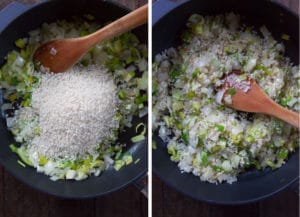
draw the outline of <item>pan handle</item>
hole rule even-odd
[[[0,11],[0,32],[1,32],[15,19],[23,13],[33,7],[35,5],[28,5],[17,2],[13,2],[7,6]]]
[[[144,175],[135,181],[134,180],[133,184],[146,198],[148,198],[148,177],[146,173],[145,175]]]
[[[153,3],[152,10],[153,11],[152,16],[152,25],[155,25],[161,18],[174,9],[183,4],[191,0],[157,0],[157,1]]]
[[[293,192],[297,194],[299,197],[300,195],[300,191],[299,193],[300,189],[300,185],[299,180],[298,178],[295,182],[290,185],[288,189]]]

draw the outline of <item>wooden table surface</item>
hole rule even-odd
[[[81,200],[69,200],[56,198],[34,190],[21,183],[3,169],[0,164],[0,217],[100,217],[146,217],[148,212],[148,201],[135,187],[131,186],[124,189],[103,197],[95,199]],[[115,0],[131,9],[133,9],[145,4],[146,0]],[[0,0],[0,9],[5,6],[14,0]],[[38,2],[41,0],[20,0],[19,2],[31,3]]]

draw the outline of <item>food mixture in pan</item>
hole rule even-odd
[[[67,72],[58,74],[48,73],[43,73],[43,67],[35,67],[32,58],[35,50],[42,44],[53,39],[77,37],[86,35],[100,28],[95,22],[93,16],[87,15],[84,19],[76,18],[71,22],[62,20],[55,23],[43,24],[41,28],[30,32],[29,37],[17,40],[16,45],[19,49],[8,54],[6,63],[1,67],[0,76],[1,86],[4,92],[3,97],[5,101],[1,108],[6,118],[8,127],[19,144],[11,144],[10,149],[20,156],[19,165],[24,166],[28,165],[35,168],[40,172],[50,176],[52,180],[63,179],[69,179],[82,180],[93,174],[97,176],[104,170],[112,166],[117,170],[139,159],[132,159],[131,153],[122,151],[125,144],[118,143],[118,135],[128,127],[136,128],[137,134],[131,138],[131,142],[135,143],[145,139],[146,126],[143,122],[133,126],[133,116],[141,118],[147,114],[147,47],[139,42],[138,38],[133,33],[126,33],[107,42],[99,44],[82,57],[79,63]]]
[[[224,15],[203,17],[197,14],[192,15],[187,22],[187,28],[182,35],[182,45],[176,48],[171,48],[155,56],[153,67],[153,129],[157,131],[161,139],[167,143],[167,149],[172,161],[176,162],[182,172],[190,172],[199,177],[203,181],[214,183],[226,182],[231,183],[237,181],[237,175],[250,168],[263,169],[267,167],[274,169],[281,167],[286,161],[290,153],[298,147],[298,130],[290,125],[270,116],[259,114],[240,112],[227,107],[222,102],[223,95],[218,92],[218,88],[222,85],[224,75],[234,70],[241,70],[240,81],[245,80],[247,76],[256,81],[272,99],[289,109],[299,112],[299,83],[300,79],[299,66],[294,66],[284,54],[284,48],[283,44],[275,40],[265,26],[260,27],[260,32],[255,32],[251,27],[240,24],[240,17],[232,13]],[[283,33],[282,40],[289,40],[289,36]],[[235,88],[229,91],[229,96],[235,94]]]

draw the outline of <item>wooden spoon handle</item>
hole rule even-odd
[[[119,35],[141,25],[146,23],[148,19],[148,4],[145,5],[135,10],[115,21],[109,24],[108,25],[92,34],[82,38],[82,40],[86,42],[86,46],[89,47],[96,45],[97,43],[101,41],[110,39],[115,36]]]
[[[298,128],[300,127],[299,122],[300,124],[300,115],[297,113],[284,108],[275,103],[269,108],[271,108],[271,109],[265,112],[265,113],[276,117]]]

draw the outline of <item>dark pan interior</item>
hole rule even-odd
[[[232,184],[224,183],[217,185],[206,182],[201,182],[199,178],[189,173],[181,173],[175,162],[171,161],[166,149],[166,145],[154,132],[154,138],[157,143],[157,149],[153,151],[153,171],[157,175],[165,182],[179,191],[195,199],[211,203],[222,204],[229,204],[233,205],[254,202],[268,197],[284,189],[294,182],[298,180],[299,174],[299,150],[292,154],[286,164],[277,170],[266,169],[262,171],[252,170],[238,176],[238,181]],[[265,25],[277,41],[282,41],[281,36],[284,33],[290,35],[290,41],[283,41],[286,48],[286,55],[289,56],[294,64],[299,64],[299,20],[297,16],[286,9],[269,1],[257,0],[243,0],[239,1],[229,0],[225,1],[221,0],[216,0],[202,1],[192,0],[176,8],[169,13],[161,17],[153,26],[153,57],[157,54],[170,47],[175,47],[180,44],[180,38],[181,32],[185,29],[185,25],[189,16],[194,13],[198,13],[204,15],[216,15],[221,13],[232,12],[240,14],[242,18],[242,22],[255,27],[256,31],[260,26]],[[160,5],[166,1],[162,0],[161,2],[157,2],[152,13],[158,13],[161,9]]]
[[[119,189],[129,184],[146,173],[147,167],[147,140],[133,145],[130,141],[130,138],[135,135],[134,129],[127,129],[126,133],[122,134],[119,139],[123,142],[126,142],[129,146],[128,151],[132,153],[134,160],[141,159],[138,163],[126,166],[117,172],[112,168],[104,172],[98,177],[91,177],[85,180],[77,182],[75,181],[59,181],[53,182],[47,176],[37,173],[35,169],[29,167],[23,168],[17,162],[18,157],[9,150],[9,144],[14,143],[14,139],[8,131],[6,127],[5,120],[1,116],[0,127],[0,161],[7,171],[11,173],[21,181],[41,191],[54,195],[67,198],[88,198],[103,195]],[[127,9],[107,1],[93,0],[57,0],[39,4],[33,7],[16,19],[12,21],[10,25],[0,33],[0,66],[5,62],[4,58],[8,52],[14,49],[14,41],[21,37],[26,37],[29,31],[39,27],[43,22],[52,22],[63,18],[67,19],[73,16],[81,16],[87,13],[94,15],[99,23],[111,21],[128,13]],[[134,31],[142,42],[147,43],[147,26],[145,25],[135,30]],[[147,123],[146,117],[141,120],[137,119],[134,121]],[[0,22],[4,19],[0,13]]]

